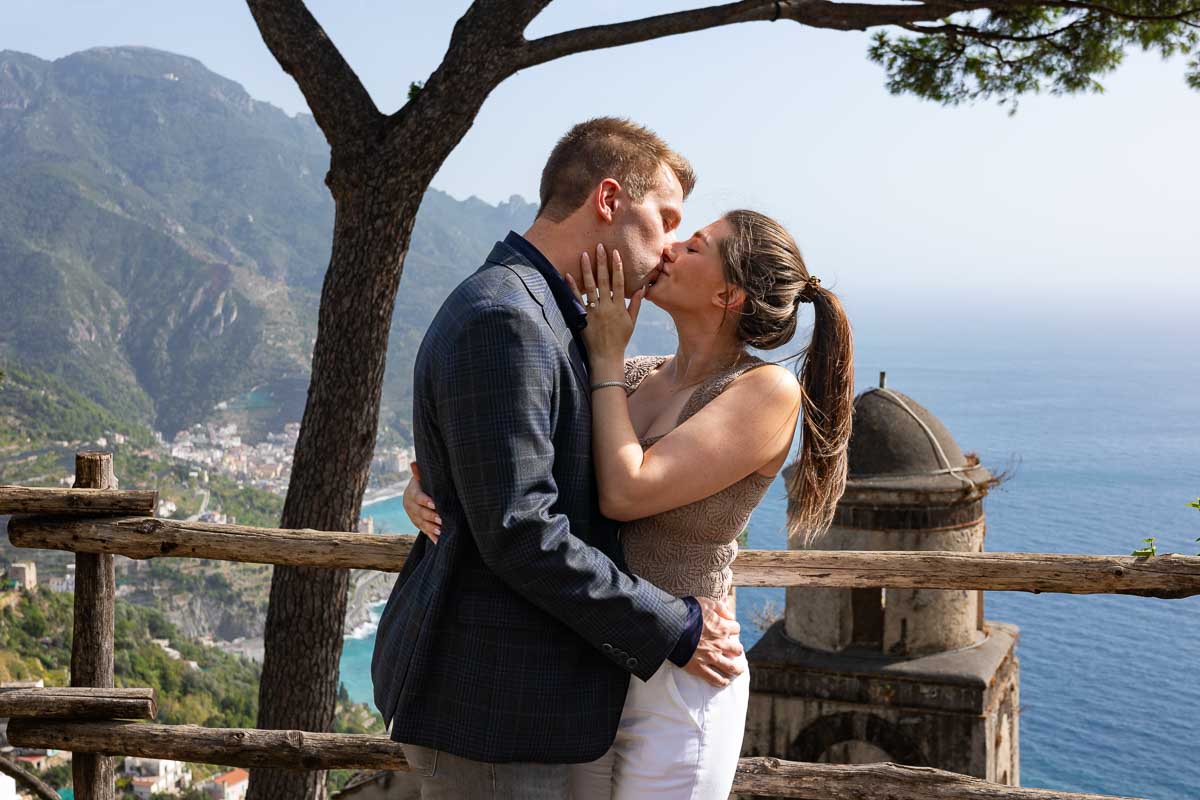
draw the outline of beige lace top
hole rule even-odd
[[[732,563],[737,553],[737,538],[774,478],[754,473],[713,495],[687,505],[621,525],[620,537],[629,570],[676,596],[703,596],[724,600],[732,585]],[[767,362],[749,356],[737,365],[712,377],[696,388],[681,412],[676,424],[680,425],[723,391],[739,375]],[[642,356],[625,360],[626,395],[631,395],[645,378],[668,359],[664,356]],[[642,448],[648,448],[663,436],[641,438]]]

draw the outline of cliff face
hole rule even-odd
[[[169,434],[206,416],[216,404],[258,387],[307,385],[319,295],[330,252],[334,206],[324,182],[330,152],[322,134],[309,115],[289,116],[193,59],[150,48],[94,48],[50,62],[14,51],[0,51],[0,274],[0,365],[8,360],[61,377],[105,408]],[[446,292],[481,263],[493,241],[533,220],[534,207],[517,197],[496,206],[430,191],[425,198],[414,233],[391,330],[383,422],[394,427],[408,418],[408,377],[419,336]]]
[[[180,573],[160,569],[156,575],[132,575],[118,581],[133,588],[121,596],[124,601],[158,608],[187,636],[198,638],[208,636],[220,640],[231,641],[239,638],[256,639],[263,636],[269,593],[269,572],[258,565],[229,565],[220,573],[210,572],[204,575],[203,586],[191,586],[197,573],[190,573],[186,578]],[[369,610],[371,604],[388,599],[396,574],[364,570],[352,570],[346,617],[344,626],[347,636],[371,621]],[[228,584],[210,578],[215,575],[233,575]]]
[[[352,570],[351,583],[346,616],[345,631],[348,636],[361,626],[370,622],[369,606],[374,603],[388,600],[396,579],[396,573],[389,573],[367,570]]]
[[[219,640],[231,641],[238,638],[255,638],[263,635],[266,613],[266,599],[244,597],[216,596],[202,592],[169,593],[163,583],[155,582],[138,588],[121,598],[126,601],[135,604],[159,609],[186,637],[198,639],[208,637]]]

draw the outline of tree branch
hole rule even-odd
[[[864,30],[871,27],[893,25],[924,34],[947,34],[955,27],[960,33],[968,30],[968,26],[916,27],[917,23],[939,21],[956,12],[1000,10],[1023,6],[1088,11],[1130,21],[1151,22],[1175,21],[1190,26],[1195,24],[1187,18],[1196,15],[1196,8],[1172,14],[1137,14],[1086,0],[1047,0],[1043,2],[1024,2],[1020,0],[930,0],[920,3],[897,4],[841,2],[833,0],[744,0],[739,2],[665,14],[613,24],[588,27],[551,35],[529,42],[520,57],[520,67],[534,66],[571,54],[641,42],[743,22],[789,20],[811,27],[841,30]]]
[[[33,793],[38,800],[60,800],[59,793],[32,773],[25,769],[17,762],[6,754],[0,754],[0,772],[12,777],[21,787]]]
[[[475,17],[486,19],[490,27],[506,27],[520,34],[553,0],[474,0],[464,19]]]
[[[1004,41],[1016,43],[1036,42],[1055,38],[1081,24],[1085,18],[1081,17],[1065,25],[1036,35],[1019,35],[988,31],[972,26],[967,26],[951,23],[934,26],[929,25],[907,24],[901,25],[905,30],[924,35],[935,35],[958,36],[984,41]]]
[[[335,151],[343,146],[357,147],[373,138],[370,134],[384,119],[359,79],[302,0],[246,0],[250,11],[266,44],[284,71],[294,78],[317,122]]]
[[[1200,14],[1200,7],[1188,8],[1174,14],[1161,15],[1157,14],[1140,14],[1128,12],[1098,3],[1070,0],[1049,0],[1038,5],[1049,8],[1073,9],[1096,12],[1100,14],[1132,22],[1157,22],[1176,21],[1191,24],[1186,18]]]
[[[864,30],[868,27],[934,21],[955,12],[980,8],[980,3],[954,0],[913,4],[881,4],[838,2],[826,0],[744,0],[739,2],[686,11],[675,12],[619,23],[582,28],[548,36],[529,42],[520,58],[522,67],[533,66],[575,53],[624,45],[743,22],[789,20],[812,27],[842,30]]]

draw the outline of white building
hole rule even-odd
[[[184,762],[167,759],[139,758],[127,756],[124,760],[123,772],[132,777],[134,793],[139,800],[148,800],[153,794],[177,794],[191,784],[191,771]]]
[[[18,583],[19,588],[29,591],[31,591],[37,587],[37,576],[36,563],[29,561],[25,562],[14,562],[11,566],[9,572],[9,576]]]
[[[75,590],[75,564],[71,563],[66,566],[66,574],[62,577],[51,577],[48,582],[50,590],[56,592],[69,592],[73,593]]]
[[[237,768],[213,777],[205,785],[205,789],[214,800],[244,800],[248,787],[249,774],[246,769]]]
[[[14,779],[6,774],[0,774],[0,800],[18,800],[18,796]]]

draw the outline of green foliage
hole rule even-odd
[[[0,428],[5,431],[0,437],[6,437],[10,442],[29,437],[32,441],[94,439],[109,430],[129,434],[136,443],[144,445],[151,441],[150,429],[139,422],[140,410],[130,406],[117,407],[103,406],[90,399],[65,380],[41,369],[24,365],[8,364],[7,378],[0,386]]]
[[[908,93],[949,105],[994,97],[1015,109],[1016,96],[1045,91],[1055,94],[1103,91],[1099,78],[1118,67],[1127,48],[1135,47],[1163,55],[1192,54],[1185,78],[1192,87],[1200,89],[1200,8],[1190,0],[1114,0],[1103,3],[1084,2],[1055,7],[1023,3],[1000,9],[964,11],[952,14],[939,23],[903,25],[913,35],[897,36],[884,32],[876,33],[868,56],[887,70],[887,88],[895,94]]]
[[[61,762],[53,765],[42,771],[39,776],[43,781],[53,788],[58,789],[70,788],[72,785],[72,767],[70,762]]]
[[[1131,555],[1141,557],[1157,556],[1156,543],[1155,545],[1156,537],[1150,537],[1142,540],[1147,546],[1132,551]],[[1186,504],[1188,507],[1200,510],[1200,497],[1197,500]],[[1196,537],[1195,541],[1200,544],[1200,537]],[[1200,552],[1196,554],[1200,557]]]
[[[210,505],[214,507],[218,506],[228,515],[236,518],[237,524],[264,527],[279,527],[283,506],[283,498],[271,492],[247,486],[240,486],[231,479],[218,475],[212,475],[207,487],[211,493]]]
[[[1195,509],[1200,510],[1200,498],[1197,498],[1197,500],[1193,502],[1188,503],[1187,506]],[[1195,542],[1200,543],[1200,537],[1196,537]],[[1196,554],[1200,557],[1200,552]]]
[[[1155,545],[1156,537],[1149,537],[1142,540],[1146,546],[1133,550],[1130,554],[1137,557],[1152,557],[1157,555],[1156,544]]]
[[[424,86],[424,82],[418,81],[414,81],[410,83],[408,91],[408,100],[411,102],[416,98]]]
[[[120,418],[151,425],[167,434],[208,417],[218,402],[235,399],[256,385],[286,404],[287,420],[301,419],[316,328],[318,296],[330,255],[334,206],[324,180],[329,164],[329,147],[310,115],[288,116],[190,58],[145,48],[104,48],[77,53],[52,62],[9,51],[0,56],[0,93],[8,100],[0,178],[0,364],[35,365]],[[420,209],[390,330],[380,424],[381,441],[410,442],[411,366],[423,332],[446,294],[481,263],[494,241],[532,221],[535,207],[517,198],[495,207],[474,199],[459,201],[431,189]],[[60,439],[80,436],[50,408],[36,407],[32,424],[55,427]],[[0,441],[8,426],[0,407]]]
[[[150,687],[158,690],[159,721],[168,724],[197,724],[213,727],[255,727],[261,666],[251,660],[184,638],[160,611],[118,601],[115,614],[114,665],[117,686]],[[24,595],[0,612],[0,680],[43,678],[48,685],[68,685],[74,600],[70,594],[38,591]],[[352,703],[344,691],[340,694],[334,724],[335,732],[378,733],[383,730],[382,720],[367,705]],[[168,639],[181,658],[176,661],[151,640]],[[200,585],[221,583],[200,578]],[[199,669],[192,668],[187,662],[195,661]]]

